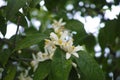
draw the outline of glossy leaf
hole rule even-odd
[[[44,80],[45,76],[46,78],[49,73],[51,68],[51,61],[43,61],[45,62],[40,62],[38,67],[34,74],[34,76],[33,80]]]
[[[36,33],[34,34],[38,33],[38,32],[34,26],[30,26],[30,27],[25,29],[25,33],[28,35],[32,33]]]
[[[49,75],[49,80],[68,80],[68,78],[71,68],[72,64],[71,66],[71,60],[66,60],[65,57],[65,52],[58,48],[57,49],[55,52],[51,65],[51,73]]]
[[[120,49],[120,26],[119,28],[120,22],[120,15],[119,15],[117,20],[111,20],[107,21],[104,28],[100,29],[100,31],[98,37],[99,43],[102,49],[103,51],[105,47],[108,47],[112,49],[113,51],[118,50]]]
[[[20,13],[22,12],[17,12],[13,17],[12,21],[11,19],[10,21],[18,25],[18,24],[23,27],[26,28],[28,27],[27,21],[24,15],[25,14]]]
[[[8,0],[8,3],[6,9],[6,15],[7,19],[8,19],[12,20],[14,15],[18,12],[20,8],[21,8],[26,4],[27,0]]]
[[[25,36],[27,37],[25,38],[18,43],[16,48],[14,49],[17,50],[22,49],[28,47],[29,47],[35,44],[40,42],[45,39],[48,38],[46,35],[42,34],[30,34],[32,35],[27,36],[29,35]]]
[[[42,33],[46,31],[47,27],[45,26],[47,26],[44,22],[40,27],[39,31]]]
[[[86,34],[83,23],[79,22],[81,21],[75,20],[70,20],[66,22],[68,23],[64,26],[67,28],[71,30],[71,31],[75,31],[84,35],[85,34]]]
[[[30,3],[30,7],[34,7],[38,4],[39,4],[41,0],[32,0]]]
[[[1,50],[0,53],[0,64],[4,67],[7,63],[11,53],[11,51],[6,49],[5,50]]]
[[[7,74],[3,80],[14,80],[16,74],[16,70],[17,70],[15,66],[11,65],[9,65],[7,70]]]
[[[85,44],[86,49],[90,52],[94,52],[94,47],[96,43],[96,39],[95,38],[92,34],[87,34],[89,35],[85,37],[82,43],[82,40],[81,43],[84,44]]]
[[[4,36],[5,36],[7,29],[7,25],[5,20],[3,16],[0,14],[0,31],[3,35]]]
[[[61,10],[61,11],[65,8],[65,4],[67,0],[61,1],[63,0],[45,0],[45,5],[49,11],[58,12],[60,12],[57,10]],[[58,4],[61,3],[63,4]]]
[[[87,37],[87,33],[85,31],[83,23],[79,22],[81,21],[75,20],[70,20],[66,22],[68,23],[64,26],[67,28],[71,30],[72,31],[74,31],[78,33],[73,36],[74,40],[75,43],[73,44],[79,45],[77,44],[82,44],[83,40]]]
[[[79,53],[79,58],[75,58],[76,62],[78,66],[78,68],[81,78],[81,80],[105,80],[105,77],[103,72],[100,68],[100,67],[96,62],[88,53],[81,51]]]
[[[81,80],[78,76],[78,72],[75,67],[72,67],[72,68],[69,75],[69,79],[67,80]]]

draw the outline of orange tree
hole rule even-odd
[[[113,0],[112,2],[108,2],[104,0],[63,0],[7,0],[3,0],[8,4],[0,7],[0,31],[2,36],[4,36],[0,38],[0,79],[5,80],[112,80],[113,77],[114,80],[118,80],[120,73],[120,62],[119,64],[120,58],[119,53],[120,47],[120,17],[118,14],[117,19],[110,20],[104,18],[106,9],[102,8],[107,5],[108,9],[106,10],[110,10],[113,5],[119,5],[119,0]],[[97,37],[92,34],[85,31],[83,23],[79,21],[74,19],[74,15],[76,12],[80,12],[82,17],[89,16],[93,17],[97,16],[101,16],[101,23],[103,23],[106,25],[104,27],[99,29],[99,32]],[[17,27],[16,34],[9,39],[5,38],[6,33],[7,29],[7,25],[10,23],[14,23]],[[101,48],[101,56],[95,58],[96,51],[94,48],[96,44],[99,44]],[[36,29],[37,22],[36,24],[35,21],[40,22]],[[106,48],[108,51],[108,55],[104,56],[106,53]],[[18,28],[22,27],[23,31]],[[109,74],[112,73],[112,76]],[[12,25],[11,28],[12,30]]]

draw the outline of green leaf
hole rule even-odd
[[[104,0],[98,0],[100,1],[92,0],[86,0],[90,2],[89,3],[93,4],[97,7],[95,8],[98,8],[98,10],[102,8],[103,6],[107,4],[108,3]],[[98,11],[97,14],[99,14]],[[109,5],[108,4],[108,6],[109,6]],[[90,12],[90,11],[89,10],[89,12]]]
[[[68,78],[71,68],[72,67],[71,60],[66,60],[65,57],[65,52],[63,51],[59,48],[58,47],[56,51],[55,51],[53,59],[51,65],[51,73],[49,75],[49,80],[68,80]]]
[[[44,22],[40,27],[39,31],[42,33],[46,31],[47,27],[45,27],[49,24],[46,25]]]
[[[13,17],[12,21],[11,19],[10,21],[16,24],[18,24],[26,28],[27,26],[28,28],[28,25],[24,15],[20,12],[17,12]]]
[[[40,62],[38,67],[34,74],[34,76],[33,80],[44,80],[45,76],[46,78],[49,73],[51,68],[51,66],[50,68],[51,62],[52,61],[47,61],[49,60],[42,62]]]
[[[39,48],[41,52],[44,52],[45,40],[42,40],[42,41],[38,43]]]
[[[67,80],[81,80],[78,76],[77,69],[76,71],[75,67],[72,67],[71,71],[70,72],[69,79]]]
[[[95,38],[92,34],[87,34],[89,35],[84,38],[83,43],[82,42],[80,43],[85,44],[86,49],[90,52],[94,52],[94,47],[96,43],[96,39]]]
[[[51,32],[55,32],[54,31],[53,29],[46,29],[48,30],[44,31],[44,34],[49,35],[50,35]]]
[[[114,47],[115,45],[115,41],[117,34],[117,30],[116,32],[117,28],[117,24],[116,26],[117,22],[116,20],[111,20],[113,21],[107,21],[104,28],[100,29],[98,37],[100,45],[103,51],[104,49],[104,48],[109,46],[110,47]]]
[[[63,10],[65,7],[66,2],[67,0],[62,1],[64,0],[45,0],[45,5],[49,11],[58,12],[59,12]],[[61,5],[61,3],[62,3],[62,4]],[[59,10],[60,11],[58,11],[58,10]]]
[[[24,6],[26,4],[27,0],[8,0],[8,1],[6,9],[6,18],[12,20],[14,15],[18,12],[18,10]]]
[[[120,22],[120,15],[119,15],[117,20],[116,31],[117,37],[119,37],[120,39],[120,26],[119,28]]]
[[[38,33],[38,32],[34,26],[30,26],[30,27],[25,29],[26,36],[27,35],[28,35],[32,33],[36,33],[34,34]]]
[[[0,14],[0,31],[3,35],[4,36],[5,36],[7,28],[7,25],[5,20],[3,16]]]
[[[84,35],[85,34],[86,34],[83,23],[79,22],[81,21],[75,20],[68,20],[66,25],[64,26],[67,28],[73,31],[75,31]]]
[[[15,66],[11,65],[8,65],[7,74],[3,80],[14,80],[16,72],[16,70],[17,70]]]
[[[34,7],[38,4],[39,4],[41,0],[32,0],[30,3],[30,7]]]
[[[77,45],[80,44],[81,45],[83,41],[87,36],[87,34],[84,28],[83,22],[82,24],[80,21],[76,20],[70,20],[66,22],[68,23],[64,26],[67,28],[71,30],[72,31],[74,31],[78,33],[73,36],[74,40],[75,43],[73,44]]]
[[[63,21],[68,21],[68,18],[66,14],[66,10],[65,12],[64,10],[56,13],[57,15],[55,17],[56,20],[58,20],[62,18],[65,20]]]
[[[7,64],[9,57],[11,53],[11,51],[7,49],[3,50],[1,50],[0,53],[0,63],[3,67]]]
[[[30,34],[32,35],[27,35],[26,38],[25,38],[18,43],[16,48],[14,49],[17,50],[22,49],[33,45],[40,42],[45,39],[48,38],[46,35],[42,34]]]
[[[100,67],[92,57],[88,54],[86,52],[80,51],[79,54],[79,58],[74,57],[76,62],[78,66],[78,70],[81,76],[81,80],[105,80],[105,77],[102,70],[101,71]]]

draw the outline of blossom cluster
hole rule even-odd
[[[61,19],[58,21],[54,20],[53,24],[52,25],[53,30],[54,28],[54,32],[51,32],[50,35],[50,39],[45,39],[45,43],[44,50],[45,52],[44,53],[40,52],[37,53],[37,55],[33,54],[33,61],[31,63],[32,67],[33,65],[34,71],[37,69],[38,65],[39,62],[44,61],[49,59],[53,59],[52,58],[57,47],[56,48],[56,44],[58,46],[66,52],[66,59],[68,59],[72,56],[70,55],[73,55],[78,58],[79,56],[77,52],[78,51],[82,49],[82,47],[78,45],[79,46],[74,46],[73,43],[72,33],[70,33],[70,30],[66,29],[64,28],[66,27],[64,27],[66,23],[61,21],[64,21]]]
[[[62,50],[64,50],[66,53],[66,59],[70,59],[71,55],[73,55],[78,58],[79,58],[78,51],[83,49],[80,45],[76,46],[73,45],[73,40],[74,42],[73,37],[73,33],[69,32],[71,31],[69,30],[64,27],[66,23],[61,21],[64,21],[61,19],[58,21],[54,20],[53,25],[52,23],[52,27],[54,31],[55,32],[51,32],[49,38],[50,39],[45,39],[45,41],[44,52],[39,51],[37,54],[32,53],[34,54],[32,54],[33,60],[31,62],[31,66],[33,67],[33,71],[36,71],[37,68],[39,63],[40,62],[50,59],[52,60],[53,57],[56,49],[58,45]],[[28,75],[29,70],[25,70],[25,72],[20,74],[19,78],[18,76],[19,80],[34,80],[29,76]],[[75,67],[78,66],[74,63],[71,64]]]
[[[32,77],[31,77],[28,75],[30,68],[26,69],[28,70],[24,70],[26,71],[21,73],[20,74],[18,77],[19,80],[33,80]]]

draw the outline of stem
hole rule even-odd
[[[19,24],[21,16],[19,16],[17,22],[17,29],[15,34],[14,43],[14,49],[16,46],[16,40],[17,34],[19,30]]]
[[[32,61],[32,59],[28,58],[24,58],[16,57],[18,58],[11,56],[13,57],[10,57],[11,60],[20,61],[20,60],[25,61]]]

